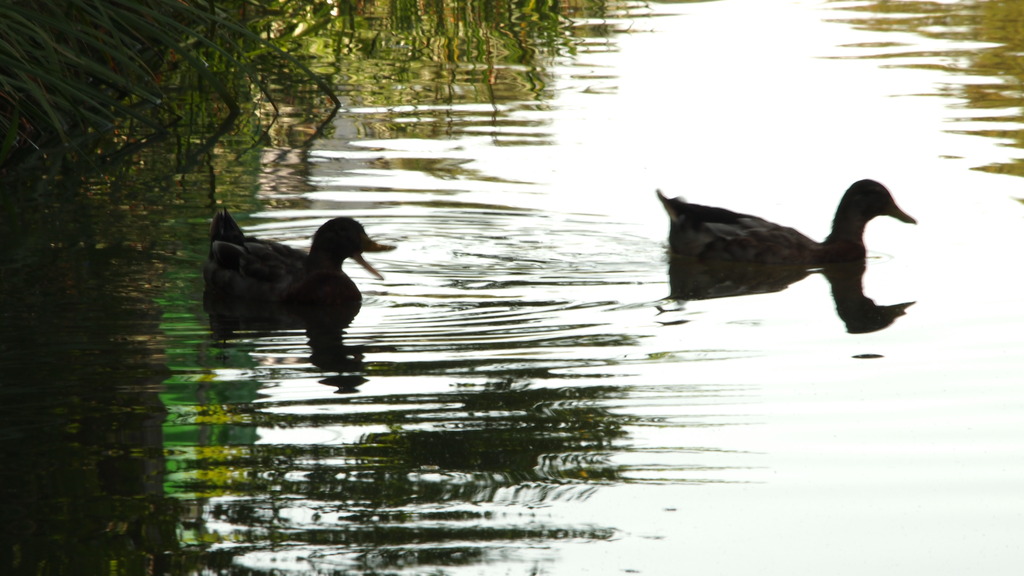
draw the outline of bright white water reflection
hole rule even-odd
[[[966,109],[956,86],[1000,81],[950,73],[960,57],[985,51],[989,43],[871,30],[854,3],[729,1],[638,6],[620,17],[615,37],[581,42],[573,55],[553,59],[542,101],[422,107],[354,107],[337,117],[335,139],[317,143],[302,209],[268,209],[245,222],[253,234],[302,243],[321,220],[341,214],[357,217],[374,238],[399,246],[370,260],[387,278],[381,282],[350,269],[367,296],[361,311],[327,351],[350,361],[318,372],[316,343],[304,329],[233,332],[228,339],[256,360],[252,370],[218,372],[218,379],[259,382],[250,416],[257,438],[251,455],[296,456],[280,483],[283,503],[249,502],[277,520],[255,523],[299,535],[281,550],[258,547],[237,562],[258,569],[407,573],[790,574],[1013,573],[1024,559],[1018,540],[1024,529],[1024,394],[1019,390],[1022,302],[1013,251],[1023,243],[1020,180],[973,169],[1012,161],[1020,152],[964,131],[996,130],[1006,119]],[[675,301],[666,251],[667,222],[653,190],[760,215],[823,239],[842,191],[860,177],[881,180],[919,226],[879,218],[868,226],[869,261],[862,280],[811,274],[754,295]],[[848,317],[836,308],[850,291],[878,306],[915,303],[881,322]],[[429,138],[387,138],[381,125],[439,122]],[[206,529],[259,542],[259,528],[227,519]],[[319,542],[318,529],[349,525],[344,541]],[[295,190],[263,191],[268,204],[295,199]]]

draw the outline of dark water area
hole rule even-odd
[[[230,206],[235,212],[257,211],[267,204],[256,195],[281,195],[271,206],[296,205],[286,197],[309,190],[309,140],[329,117],[314,91],[293,92],[293,78],[281,75],[277,119],[262,105],[258,124],[221,125],[201,107],[190,125],[106,165],[63,166],[58,174],[27,173],[6,183],[0,242],[5,248],[0,276],[3,451],[3,563],[6,573],[95,574],[202,573],[230,569],[239,553],[274,549],[276,540],[358,550],[358,565],[369,571],[405,564],[470,565],[493,555],[480,543],[609,538],[609,529],[596,526],[491,526],[494,511],[442,507],[449,502],[486,503],[511,486],[530,493],[529,501],[571,497],[571,491],[542,480],[589,468],[595,482],[608,475],[594,452],[623,433],[596,408],[538,410],[578,395],[560,390],[522,390],[518,371],[483,388],[432,396],[411,391],[369,402],[363,399],[278,402],[273,411],[260,408],[267,375],[314,376],[325,391],[353,393],[369,371],[400,375],[405,367],[365,366],[361,359],[375,351],[374,344],[346,345],[341,336],[353,315],[205,306],[198,264],[206,257],[208,218],[216,206]],[[339,58],[318,63],[350,81],[339,86],[350,107],[533,101],[543,92],[544,67],[526,68],[537,54],[567,51],[564,15],[544,10],[539,14],[466,5],[462,33],[450,28],[441,12],[398,15],[376,5],[351,14],[308,46],[318,57]],[[355,444],[334,446],[309,442],[256,446],[261,426],[281,430],[333,427],[366,431]],[[312,364],[262,368],[249,357],[262,351],[260,340],[288,341],[287,348],[312,346]],[[443,430],[388,431],[394,421],[431,428],[443,406],[464,405],[463,416],[445,415]],[[415,368],[415,374],[473,371],[472,363],[439,363]],[[408,137],[427,137],[445,129],[428,118],[401,131]],[[465,543],[448,549],[412,551],[402,547],[452,540]],[[569,472],[556,460],[548,473],[534,470],[543,455],[564,455]],[[397,136],[398,131],[369,120],[362,128]],[[321,405],[354,405],[352,413],[317,411]],[[522,36],[494,30],[516,19]],[[280,515],[299,511],[316,518],[287,522]],[[245,374],[222,380],[215,372],[226,367]],[[573,412],[587,415],[569,426],[561,414]],[[311,414],[289,414],[292,403],[310,408]],[[236,567],[237,573],[264,573]]]
[[[342,5],[330,19],[289,19],[307,65],[330,78],[344,104],[335,116],[321,93],[278,69],[265,71],[270,93],[228,125],[214,100],[180,77],[182,125],[143,146],[122,148],[131,137],[116,133],[96,147],[121,151],[102,162],[52,164],[10,176],[0,196],[0,564],[5,574],[305,574],[814,573],[903,573],[898,557],[936,574],[972,567],[1009,574],[1018,566],[1021,501],[1020,299],[1010,252],[1020,243],[1020,10],[1014,2],[718,2],[431,3]],[[653,188],[778,218],[820,238],[843,187],[870,167],[921,225],[871,224],[868,266],[759,273],[755,270],[686,267],[666,256],[667,222]],[[367,256],[386,280],[345,267],[364,293],[362,307],[325,310],[204,299],[201,264],[208,254],[210,217],[221,206],[235,214],[247,234],[302,247],[326,218],[352,215],[396,251]],[[817,78],[792,90],[758,92],[765,69],[742,64],[757,56],[772,60],[778,78]],[[764,178],[781,178],[797,155],[807,181],[763,194]],[[827,153],[815,138],[838,128],[846,131]],[[763,55],[732,41],[738,36],[766,42]],[[855,543],[864,557],[854,562],[835,539]],[[815,115],[818,105],[841,107],[825,124]],[[778,12],[780,30],[750,22]],[[792,136],[781,150],[778,123]]]

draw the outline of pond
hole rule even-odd
[[[126,163],[83,176],[42,174],[16,183],[31,200],[4,206],[0,279],[0,441],[3,447],[2,565],[9,574],[907,574],[1015,574],[1024,558],[1024,391],[1021,387],[1024,302],[1015,248],[1024,245],[1021,61],[1024,17],[1018,2],[828,2],[722,0],[706,2],[574,2],[559,6],[439,5],[416,17],[368,2],[355,29],[311,39],[308,48],[337,83],[345,107],[324,126],[296,94],[257,146],[243,127],[206,146],[197,134],[180,134]],[[865,269],[724,277],[713,268],[698,278],[667,253],[668,219],[654,192],[759,215],[823,239],[844,189],[863,177],[883,182],[917,226],[882,217],[868,225]],[[367,255],[384,280],[346,264],[365,297],[355,315],[204,302],[201,264],[208,250],[208,221],[217,207],[229,208],[249,235],[307,248],[312,231],[331,216],[352,216],[394,251]]]

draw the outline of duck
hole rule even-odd
[[[657,194],[670,218],[669,246],[673,254],[705,261],[725,261],[770,264],[815,265],[847,262],[864,261],[867,253],[862,237],[867,223],[877,216],[888,216],[909,224],[917,224],[916,220],[897,206],[888,189],[876,180],[864,179],[852,184],[841,199],[833,221],[832,231],[824,241],[819,243],[792,228],[773,223],[759,217],[735,212],[722,208],[689,203],[681,198],[666,198],[659,189]]]
[[[395,247],[376,243],[370,239],[361,224],[352,218],[340,217],[327,221],[314,233],[309,253],[277,242],[247,238],[227,209],[215,213],[211,223],[209,252],[203,271],[207,291],[215,297],[294,304],[319,305],[337,305],[362,301],[362,295],[355,283],[342,270],[342,262],[350,257],[377,278],[383,279],[382,275],[362,257],[362,252],[378,252],[390,250]]]

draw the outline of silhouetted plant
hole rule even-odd
[[[18,151],[44,149],[52,145],[74,146],[87,136],[115,127],[125,119],[139,122],[134,126],[157,134],[165,128],[166,105],[162,88],[162,72],[170,66],[186,67],[211,88],[233,117],[255,87],[273,100],[257,74],[256,59],[266,54],[281,59],[308,76],[337,105],[338,101],[329,86],[300,62],[246,26],[224,8],[227,3],[209,1],[201,4],[186,0],[139,0],[128,2],[101,0],[14,0],[0,4],[0,166],[12,160]]]

